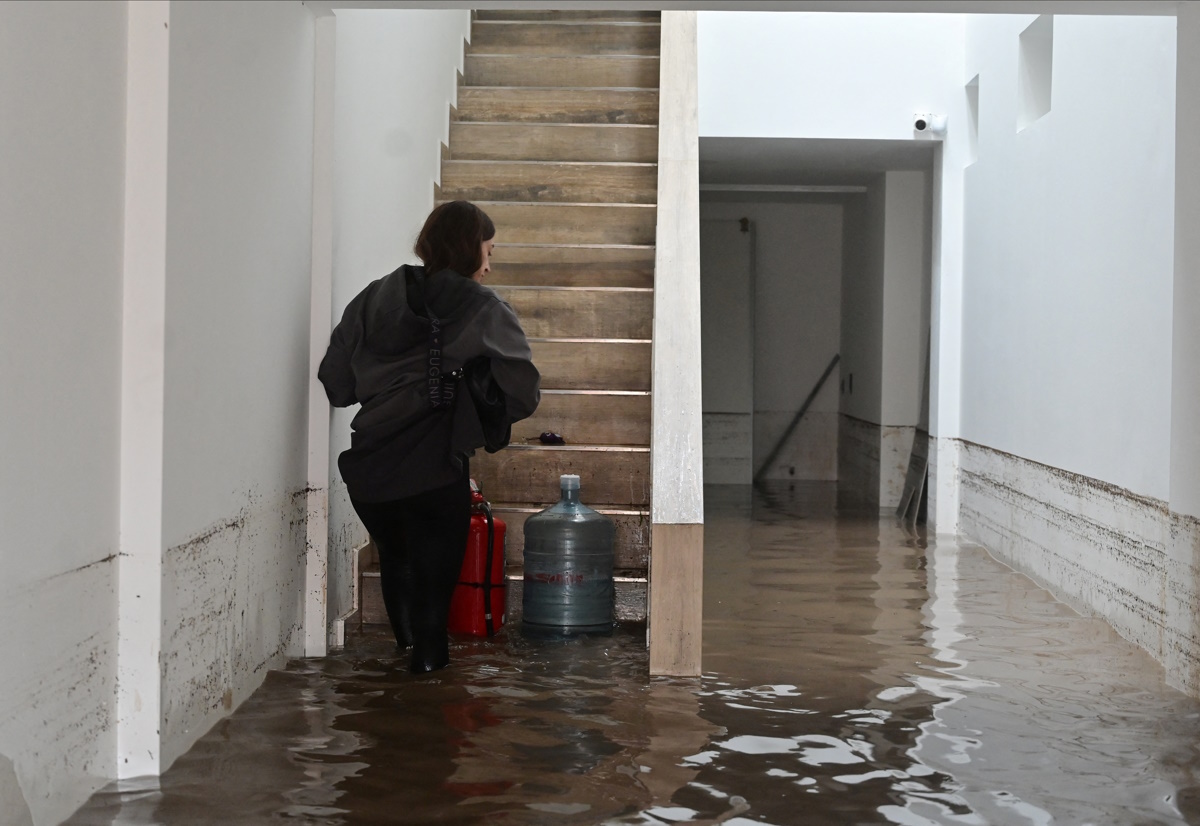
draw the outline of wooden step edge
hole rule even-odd
[[[583,19],[579,18],[554,20],[532,19],[508,19],[474,18],[473,25],[496,25],[505,26],[512,25],[535,26],[600,26],[618,26],[634,28],[639,27],[660,27],[662,22],[631,20],[597,19]]]
[[[472,11],[471,19],[483,22],[494,21],[531,22],[552,22],[560,20],[634,22],[661,21],[661,11],[655,10],[612,8],[552,9],[535,7],[531,8],[496,8],[476,9]],[[547,17],[539,15],[553,15]]]
[[[501,242],[495,245],[496,249],[515,248],[540,248],[549,249],[554,248],[577,249],[620,249],[643,250],[654,250],[657,246],[653,244],[613,244],[591,243],[543,243],[531,242],[527,243],[515,242],[505,243]],[[629,262],[616,262],[620,264]]]
[[[489,86],[466,83],[466,79],[459,74],[457,75],[464,81],[458,85],[458,91],[473,89],[490,92],[501,92],[522,91],[529,89],[540,91],[586,92],[591,91],[618,91],[627,94],[631,92],[652,92],[656,95],[660,94],[658,86]],[[461,102],[458,106],[462,106]]]
[[[575,444],[553,445],[530,443],[512,443],[503,449],[513,451],[562,452],[626,453],[648,454],[651,450],[650,446],[598,444]]]
[[[444,165],[462,164],[460,165],[484,164],[494,165],[498,164],[535,167],[542,166],[596,166],[608,168],[649,168],[658,166],[657,162],[611,161],[568,161],[509,159],[490,160],[484,159],[456,159],[448,158],[442,161]]]
[[[531,343],[579,343],[602,344],[651,344],[653,339],[611,338],[581,337],[528,337],[527,340]]]
[[[590,129],[594,128],[611,129],[659,129],[657,124],[596,123],[589,123],[585,122],[575,123],[516,121],[469,121],[453,120],[450,125],[469,125],[475,127],[499,127],[546,128],[559,128]]]
[[[623,390],[614,390],[604,389],[600,390],[588,389],[541,389],[542,395],[580,395],[601,396],[605,395],[620,396],[642,396],[647,397],[651,396],[651,391]]]
[[[497,207],[520,208],[542,208],[585,207],[657,209],[657,203],[600,202],[565,202],[543,201],[508,201],[474,200],[473,204]],[[436,206],[448,202],[448,200],[434,202]]]
[[[526,60],[533,59],[599,59],[606,60],[610,59],[633,60],[660,60],[661,54],[632,54],[605,52],[601,53],[541,53],[533,54],[509,52],[490,53],[486,52],[467,52],[465,57],[470,58],[476,57]],[[659,87],[633,87],[631,88],[654,89]],[[603,88],[601,87],[579,87],[583,88]],[[523,88],[517,86],[508,88]],[[553,87],[557,88],[571,88],[569,87]]]
[[[507,291],[537,291],[621,293],[654,293],[654,287],[624,287],[602,286],[553,286],[515,285],[509,286],[501,284],[494,284],[489,282],[488,286],[493,289],[503,289]]]
[[[468,90],[488,91],[494,93],[527,91],[525,90],[568,93],[573,92],[609,92],[658,94],[659,87],[623,86],[530,86],[526,85],[514,86],[486,85],[476,85],[460,83],[458,87],[459,91]]]

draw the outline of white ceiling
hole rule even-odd
[[[855,140],[701,137],[700,142],[700,184],[797,185],[864,185],[882,172],[904,170],[931,170],[937,143],[929,140]]]

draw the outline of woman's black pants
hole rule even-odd
[[[384,603],[399,647],[413,646],[410,670],[417,673],[440,669],[449,663],[447,623],[451,598],[461,570],[470,522],[470,493],[469,478],[465,467],[463,477],[452,484],[394,501],[371,503],[352,500],[353,506],[374,540],[379,554],[380,574]]]

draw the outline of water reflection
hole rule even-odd
[[[271,674],[261,690],[158,780],[112,785],[69,821],[78,824],[380,823],[649,824],[897,824],[1200,823],[1200,704],[1163,686],[1160,668],[1097,621],[1080,617],[976,548],[940,545],[871,515],[836,513],[836,494],[828,486],[784,486],[754,494],[745,488],[712,488],[707,493],[704,678],[697,680],[648,679],[643,628],[621,628],[613,637],[536,645],[511,634],[494,643],[459,641],[451,669],[426,677],[411,677],[383,634],[356,639],[348,652]]]

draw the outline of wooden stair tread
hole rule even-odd
[[[529,123],[505,121],[479,122],[450,121],[449,160],[461,160],[637,161],[642,162],[657,161],[658,126],[649,124],[571,123]]]
[[[658,56],[661,51],[661,21],[595,21],[477,20],[472,24],[471,37],[464,44],[465,54],[509,54],[525,56],[556,55],[617,55],[621,56],[642,55]]]
[[[536,168],[541,167],[589,167],[612,168],[657,168],[658,164],[654,161],[643,162],[631,161],[578,161],[556,160],[512,159],[497,160],[485,159],[447,159],[442,163],[466,166],[495,166],[495,165]]]
[[[579,87],[613,87],[658,89],[659,56],[623,55],[548,56],[540,55],[485,55],[468,53],[464,60],[463,80],[465,85],[505,86],[510,87],[530,86]]]
[[[654,241],[657,228],[657,209],[655,205],[637,204],[526,202],[481,202],[481,206],[497,225],[497,235],[512,242],[543,243],[598,242],[648,244]]]
[[[458,93],[477,91],[481,93],[497,94],[510,93],[534,92],[579,93],[602,93],[611,92],[636,93],[657,96],[659,89],[655,87],[629,86],[600,86],[590,85],[573,87],[557,85],[540,86],[526,85],[515,86],[507,85],[465,84],[458,85]],[[503,58],[509,55],[496,55]]]
[[[660,55],[601,53],[583,53],[567,52],[559,54],[537,54],[533,55],[508,52],[496,52],[492,53],[477,51],[465,53],[464,58],[501,58],[517,60],[572,59],[603,60],[659,60]],[[654,87],[634,87],[637,88],[658,88]],[[488,85],[486,84],[469,84],[473,85]]]
[[[476,20],[575,20],[579,19],[596,20],[622,19],[643,20],[661,20],[659,11],[591,9],[583,10],[537,9],[480,9],[475,12]]]

